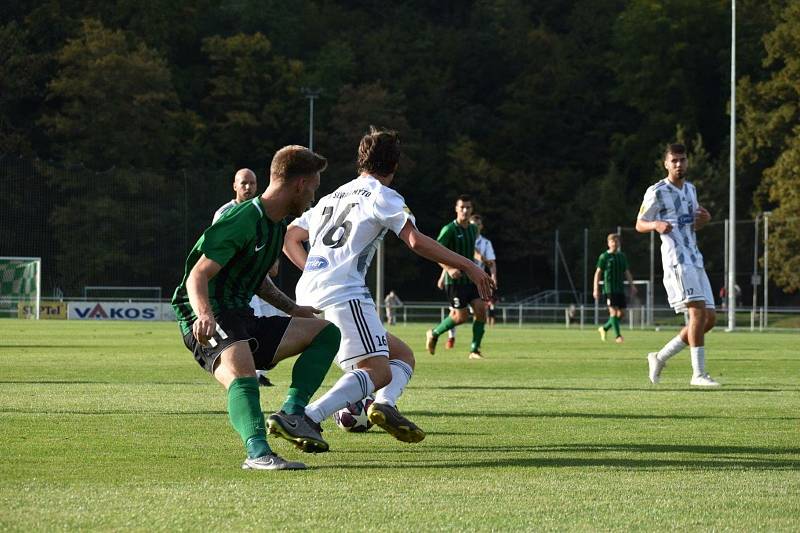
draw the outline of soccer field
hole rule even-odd
[[[691,390],[688,350],[671,360],[658,387],[649,385],[645,354],[665,343],[675,332],[626,332],[626,344],[601,343],[595,330],[488,328],[481,362],[466,359],[469,328],[460,328],[457,349],[427,355],[422,326],[398,326],[392,330],[417,350],[417,372],[401,400],[400,409],[427,431],[428,437],[416,446],[398,442],[377,428],[361,435],[344,433],[328,421],[323,424],[331,452],[305,456],[281,440],[271,440],[274,449],[286,458],[304,460],[311,469],[301,472],[242,471],[243,445],[226,420],[226,399],[221,387],[199,368],[182,345],[174,323],[61,322],[3,320],[0,344],[0,530],[26,531],[59,529],[368,531],[493,530],[800,530],[800,334],[711,333],[708,338],[708,369],[724,386],[718,390]],[[280,406],[289,382],[291,364],[284,363],[269,375],[277,387],[261,389],[263,408],[268,414]],[[326,390],[341,373],[333,367],[322,388]]]

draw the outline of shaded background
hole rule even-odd
[[[583,228],[590,228],[589,277],[609,231],[632,227],[645,188],[664,175],[658,165],[665,142],[686,142],[700,198],[719,222],[727,215],[730,30],[730,2],[704,0],[395,2],[267,1],[48,1],[14,2],[0,12],[0,158],[0,255],[42,256],[45,295],[56,289],[78,296],[85,285],[159,285],[168,295],[180,279],[186,254],[218,206],[230,199],[233,172],[244,165],[255,169],[263,191],[270,157],[282,144],[308,144],[308,103],[301,88],[321,89],[315,104],[314,148],[330,160],[320,193],[325,194],[353,176],[356,142],[371,123],[400,130],[405,151],[396,185],[416,215],[420,229],[431,236],[453,217],[454,197],[470,192],[498,253],[501,290],[508,298],[554,287],[554,235],[557,228],[569,273],[579,291],[584,284]],[[795,301],[782,291],[798,289],[798,202],[798,113],[800,7],[787,1],[737,1],[738,114],[738,218],[751,219],[766,208],[774,211],[774,298]],[[413,256],[395,237],[387,239],[386,284],[407,299],[437,299],[435,266]],[[636,279],[649,276],[649,237],[623,232]],[[722,279],[723,238],[712,229],[701,240],[716,291]],[[752,266],[751,230],[743,229],[738,281],[746,293]],[[281,284],[290,292],[297,274],[287,262]]]

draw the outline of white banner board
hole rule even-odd
[[[106,301],[102,302],[87,301],[85,302],[69,302],[68,309],[68,319],[73,320],[126,320],[153,321],[162,319],[162,303],[139,303]]]

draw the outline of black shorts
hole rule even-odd
[[[452,284],[446,285],[445,289],[450,303],[450,307],[454,309],[463,309],[468,307],[474,299],[481,299],[476,286],[473,282],[466,284]]]
[[[184,345],[192,352],[197,363],[207,371],[213,373],[214,365],[220,354],[227,348],[236,342],[247,341],[253,354],[256,369],[267,370],[275,366],[274,359],[275,353],[291,321],[291,317],[274,316],[268,317],[255,317],[252,309],[224,311],[215,317],[217,324],[217,331],[207,344],[203,345],[198,342],[191,331],[183,337]]]
[[[611,293],[606,295],[607,301],[607,306],[620,309],[625,309],[627,306],[625,293]]]

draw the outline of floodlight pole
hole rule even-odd
[[[727,330],[731,331],[735,329],[736,295],[736,252],[736,176],[735,172],[736,142],[735,130],[736,112],[736,75],[735,64],[736,50],[735,46],[736,30],[736,0],[732,0],[731,9],[731,57],[730,70],[731,74],[730,125],[729,196],[729,215],[730,225],[728,250],[729,258],[727,286],[728,294],[728,325]]]
[[[314,100],[320,97],[322,90],[323,89],[317,88],[302,87],[300,91],[309,101],[309,137],[308,148],[313,151],[314,111]]]

